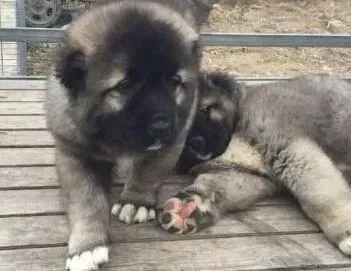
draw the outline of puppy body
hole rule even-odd
[[[191,11],[184,17],[173,0],[167,5],[162,5],[154,1],[116,1],[97,7],[87,12],[69,26],[67,36],[59,49],[54,71],[48,80],[48,89],[46,101],[47,125],[56,140],[56,167],[70,226],[70,235],[68,243],[69,255],[66,267],[71,270],[96,270],[108,260],[108,252],[110,209],[108,198],[108,192],[114,178],[122,178],[126,183],[119,205],[115,207],[120,219],[128,223],[147,221],[155,216],[153,208],[156,203],[158,189],[166,175],[173,170],[180,154],[197,109],[198,99],[199,40],[197,19]]]
[[[245,208],[260,198],[272,195],[286,189],[297,199],[305,213],[320,226],[330,241],[338,246],[343,253],[351,256],[351,190],[343,175],[351,164],[351,141],[349,137],[351,130],[351,85],[333,76],[303,76],[288,81],[252,86],[239,86],[234,79],[223,74],[212,74],[207,77],[209,96],[204,95],[200,104],[212,98],[211,108],[207,109],[209,122],[227,123],[227,129],[233,131],[233,140],[242,139],[253,150],[259,154],[256,166],[247,167],[244,163],[239,167],[230,162],[213,162],[198,166],[197,171],[198,176],[193,186],[189,187],[179,196],[172,200],[173,205],[181,198],[194,199],[197,206],[192,212],[202,215],[202,220],[190,217],[187,229],[178,229],[178,232],[188,232],[210,225],[225,212]],[[177,217],[169,215],[166,203],[166,215],[161,216],[161,222],[165,228],[169,229],[169,222],[175,221]],[[229,148],[224,155],[242,156],[240,152],[234,153]],[[223,97],[233,105],[224,110]],[[218,119],[210,118],[216,110]],[[195,208],[191,205],[183,208]]]

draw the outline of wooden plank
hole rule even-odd
[[[52,137],[50,133],[48,131],[42,130],[44,131],[0,131],[0,147],[15,147],[46,146],[46,147],[50,146],[54,146],[54,142]]]
[[[31,188],[53,186],[58,186],[55,169],[53,165],[52,167],[6,167],[0,168],[0,189],[11,188]]]
[[[0,189],[6,190],[17,189],[28,189],[37,188],[60,187],[56,180],[56,172],[54,166],[43,167],[35,166],[33,167],[0,167]],[[178,176],[174,175],[172,176],[168,176],[164,183],[175,184],[188,183],[193,179],[189,176]],[[124,184],[123,180],[116,178],[115,183],[118,184]]]
[[[46,89],[46,81],[44,80],[8,80],[0,79],[0,90],[41,90],[39,89],[43,90]]]
[[[0,204],[0,216],[29,215],[60,213],[64,211],[60,203],[61,200],[60,195],[60,190],[56,188],[47,188],[35,190],[31,189],[27,190],[0,190],[0,199],[4,204]],[[168,198],[172,196],[183,188],[189,185],[189,183],[183,183],[179,183],[165,184],[162,189],[159,196],[160,202],[161,204]],[[111,198],[112,202],[116,202],[122,190],[122,186],[115,186],[112,191]]]
[[[302,234],[304,235],[280,236],[237,237],[220,239],[198,240],[187,240],[167,242],[116,243],[111,246],[110,259],[104,270],[132,271],[202,271],[219,270],[223,271],[276,270],[304,270],[309,268],[315,270],[340,267],[351,268],[351,259],[344,256],[328,242],[322,234]],[[66,253],[66,247],[53,247],[51,248],[40,248],[0,251],[0,270],[6,271],[11,270],[21,271],[34,270],[44,270],[48,271],[63,270]]]
[[[43,115],[45,113],[44,110],[44,106],[43,102],[0,102],[0,115],[30,115],[39,114]]]
[[[59,189],[43,189],[39,190],[20,190],[0,191],[0,195],[5,197],[1,199],[2,204],[0,204],[0,216],[15,215],[41,214],[46,213],[52,213],[63,212],[63,208],[61,205],[60,193]]]
[[[44,101],[45,91],[41,90],[0,90],[0,101],[3,102],[40,102]]]
[[[0,199],[4,204],[0,204],[0,216],[26,215],[50,213],[50,214],[55,213],[63,212],[63,207],[59,204],[60,200],[60,195],[59,188],[43,187],[45,188],[34,190],[35,189],[11,190],[4,189],[0,190]],[[177,183],[174,182],[170,183],[165,183],[159,196],[159,201],[162,205],[164,201],[178,192],[190,184],[189,182],[179,182]],[[280,198],[273,198],[275,199],[270,199],[257,203],[257,206],[272,206],[291,205],[295,204],[290,198],[286,199]],[[118,197],[122,190],[122,186],[120,185],[114,187],[112,193],[112,202],[118,201]]]
[[[5,166],[28,165],[54,165],[54,148],[0,148],[0,166]]]
[[[261,206],[248,211],[229,215],[220,220],[217,224],[190,236],[193,240],[202,237],[210,238],[251,235],[274,234],[288,234],[320,232],[318,228],[310,221],[306,219],[299,209],[295,206]],[[43,246],[51,244],[60,244],[66,242],[68,234],[66,219],[66,215],[53,215],[49,216],[21,217],[6,217],[0,218],[0,224],[2,225],[0,229],[0,247],[13,246],[28,246],[30,245]],[[128,242],[165,240],[177,240],[184,238],[178,235],[170,235],[160,230],[155,222],[130,226],[121,223],[114,217],[112,221],[112,240],[115,242]],[[54,230],[52,225],[55,225]]]
[[[27,117],[19,116],[0,116],[0,130],[14,130],[35,129],[45,129],[46,127],[46,123],[45,116],[25,116]]]

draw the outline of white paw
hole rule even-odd
[[[119,204],[114,204],[111,210],[111,212],[114,216],[118,216],[119,220],[129,224],[133,222],[136,223],[143,223],[152,220],[154,220],[156,216],[156,213],[154,209],[149,209],[143,206],[137,207],[135,205],[131,204],[127,204],[123,205]]]
[[[339,249],[346,255],[350,255],[351,257],[351,237],[348,237],[346,238],[342,241],[339,243]]]
[[[103,264],[108,262],[108,247],[104,246],[100,246],[91,251],[85,251],[78,255],[74,255],[74,256],[67,259],[66,264],[66,270],[73,271],[92,271],[99,270],[99,267]]]

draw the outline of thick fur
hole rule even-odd
[[[298,77],[287,81],[251,86],[239,86],[231,76],[215,72],[207,77],[208,90],[212,91],[210,98],[217,97],[206,110],[210,112],[218,109],[218,103],[223,105],[223,98],[232,105],[218,115],[222,118],[207,118],[212,125],[218,121],[231,124],[226,126],[229,131],[233,131],[233,144],[238,140],[245,142],[259,154],[256,165],[249,167],[235,167],[230,160],[223,164],[210,162],[210,171],[206,164],[197,167],[198,176],[194,184],[165,204],[166,211],[160,218],[162,226],[172,232],[182,233],[191,232],[214,223],[223,213],[245,208],[259,199],[277,193],[283,189],[288,191],[297,199],[305,213],[320,227],[331,242],[337,245],[344,254],[351,255],[351,191],[345,177],[351,163],[351,85],[335,77],[326,75]],[[209,99],[204,95],[201,102]],[[240,157],[241,153],[230,153]],[[227,90],[227,94],[223,93],[223,88]]]
[[[53,73],[48,80],[48,89],[46,102],[47,124],[56,141],[56,167],[70,226],[69,253],[67,268],[73,270],[95,270],[108,259],[106,246],[109,240],[110,207],[108,201],[109,189],[114,178],[122,178],[126,183],[119,205],[119,218],[128,223],[145,221],[153,217],[158,190],[165,176],[173,170],[180,155],[198,106],[198,74],[200,53],[199,46],[198,21],[191,9],[183,16],[184,4],[182,0],[161,1],[168,4],[160,4],[155,1],[135,1],[129,0],[111,2],[88,11],[70,25],[64,42],[60,45]]]

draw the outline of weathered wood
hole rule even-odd
[[[42,167],[35,166],[33,167],[0,167],[0,188],[9,190],[13,189],[17,189],[42,188],[54,186],[58,188],[58,184],[56,180],[56,174],[54,166]],[[187,183],[193,179],[189,176],[180,176],[174,175],[172,176],[168,176],[164,183]],[[116,178],[114,181],[117,184],[122,184],[125,182],[121,179]]]
[[[0,166],[4,166],[29,165],[54,165],[54,148],[0,148]]]
[[[6,167],[0,168],[0,188],[3,189],[8,188],[6,189],[17,188],[31,188],[53,186],[58,186],[55,169],[52,165],[52,167]]]
[[[5,80],[1,79],[0,82],[0,89],[3,90],[37,90],[41,89],[42,90],[46,89],[46,81],[44,80]]]
[[[306,219],[299,209],[295,206],[260,206],[244,212],[228,215],[221,220],[215,225],[190,236],[193,240],[202,237],[208,238],[251,235],[274,234],[286,234],[319,232],[319,229],[310,221]],[[67,240],[68,233],[65,215],[51,215],[49,216],[21,217],[8,217],[0,218],[0,237],[0,247],[13,246],[44,245],[65,243]],[[115,242],[128,242],[166,240],[178,240],[184,237],[177,235],[170,235],[160,230],[156,223],[139,224],[130,226],[117,222],[117,218],[113,218],[112,227],[112,240]]]
[[[45,129],[46,127],[46,123],[45,116],[24,116],[26,117],[20,116],[0,116],[0,130],[14,130],[35,129]]]
[[[55,144],[51,135],[48,131],[42,130],[44,131],[0,131],[0,147],[19,147],[42,146],[52,146]],[[1,115],[0,118],[1,120]]]
[[[203,271],[218,270],[222,271],[249,270],[303,270],[307,269],[318,270],[324,269],[324,267],[332,269],[339,267],[351,268],[351,259],[343,255],[326,241],[325,237],[321,234],[301,234],[303,235],[279,236],[236,237],[230,238],[202,240],[187,240],[167,242],[116,243],[111,246],[110,261],[103,270],[134,271]],[[41,270],[51,271],[56,270],[63,270],[66,251],[66,247],[54,247],[50,248],[40,248],[0,251],[0,271],[14,270],[18,271]]]
[[[0,191],[1,204],[0,205],[0,216],[9,215],[16,215],[52,213],[61,212],[63,211],[60,201],[59,189],[42,189],[40,190],[18,190]]]
[[[0,204],[0,216],[25,215],[52,213],[56,213],[63,212],[63,209],[60,203],[60,195],[59,188],[48,188],[44,187],[43,189],[13,190],[0,190],[0,197],[2,204]],[[177,183],[173,182],[171,183],[167,183],[163,186],[159,198],[160,205],[168,198],[172,196],[188,185],[189,185],[189,182],[181,182]],[[277,199],[270,199],[257,203],[257,206],[273,206],[290,205],[295,204],[290,198],[286,199],[279,198]],[[119,195],[122,190],[122,185],[118,185],[112,189],[112,201],[117,201]]]
[[[33,189],[25,190],[0,190],[0,200],[5,204],[0,204],[0,216],[23,215],[34,215],[50,213],[58,213],[64,211],[60,203],[60,194],[59,189],[53,188],[44,188],[46,189],[31,190]],[[189,184],[185,182],[181,183],[165,184],[161,191],[159,196],[161,204],[167,199]],[[113,188],[112,193],[112,200],[113,202],[117,201],[122,189],[121,185]]]
[[[0,90],[0,102],[40,102],[44,101],[45,94],[45,90]]]
[[[0,115],[36,115],[40,114],[43,115],[44,113],[44,103],[42,102],[0,102]]]

